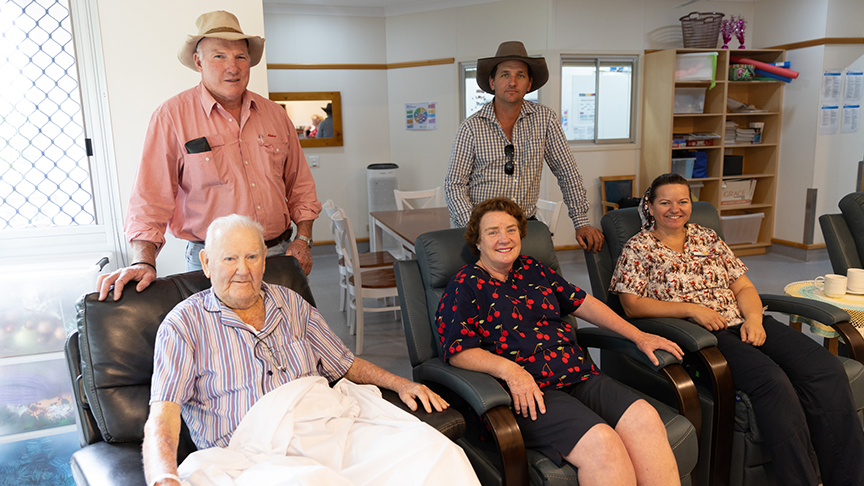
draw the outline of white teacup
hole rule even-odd
[[[864,293],[864,269],[856,268],[849,268],[847,271],[847,287],[850,292],[858,294]]]
[[[835,274],[829,274],[822,277],[817,277],[814,281],[816,288],[823,291],[826,296],[834,298],[842,297],[846,294],[847,277]]]

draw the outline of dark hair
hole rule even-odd
[[[504,197],[496,197],[484,201],[473,208],[464,236],[471,252],[475,255],[479,255],[480,253],[477,247],[480,235],[480,223],[484,215],[490,212],[504,212],[512,216],[516,219],[521,239],[527,235],[527,220],[521,208],[514,202],[508,198]]]
[[[666,173],[668,174],[663,174],[654,179],[647,192],[647,199],[649,203],[653,203],[656,198],[656,192],[658,188],[667,185],[684,185],[689,187],[687,180],[679,174],[675,173]]]
[[[684,185],[688,187],[688,198],[689,196],[689,186],[686,179],[678,173],[667,173],[659,176],[653,180],[650,186],[640,200],[639,207],[640,218],[642,222],[641,226],[643,230],[653,230],[655,221],[653,216],[650,213],[649,205],[653,203],[656,198],[656,193],[658,188],[667,185]]]

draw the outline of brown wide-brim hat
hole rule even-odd
[[[510,60],[517,60],[526,63],[529,68],[532,79],[532,84],[531,89],[527,92],[532,92],[540,88],[548,81],[549,75],[548,68],[544,57],[529,57],[523,43],[519,41],[508,41],[500,44],[495,57],[478,59],[477,66],[476,80],[480,88],[487,93],[494,94],[489,82],[490,75],[495,67],[502,62]]]
[[[265,39],[259,36],[253,36],[244,34],[240,27],[238,19],[231,13],[220,10],[203,14],[195,21],[198,28],[198,34],[188,36],[178,52],[178,58],[183,65],[197,72],[193,56],[201,39],[206,37],[230,40],[238,40],[247,39],[251,66],[258,65],[263,55]]]

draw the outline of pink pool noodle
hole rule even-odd
[[[730,60],[732,63],[753,65],[758,68],[768,72],[795,79],[799,76],[798,72],[788,69],[775,66],[765,63],[745,58],[742,58],[734,56],[730,56]]]

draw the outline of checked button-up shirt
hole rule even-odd
[[[536,214],[539,195],[543,161],[545,160],[556,177],[575,229],[588,225],[587,213],[590,207],[578,168],[557,116],[551,108],[525,100],[513,130],[513,140],[509,141],[495,115],[492,102],[488,103],[479,111],[467,118],[459,128],[451,152],[448,170],[445,179],[445,193],[450,216],[455,226],[465,227],[474,206],[487,199],[500,196],[508,197],[518,204],[529,218]],[[504,148],[512,142],[514,146],[514,170],[512,176],[505,173],[506,156]]]

